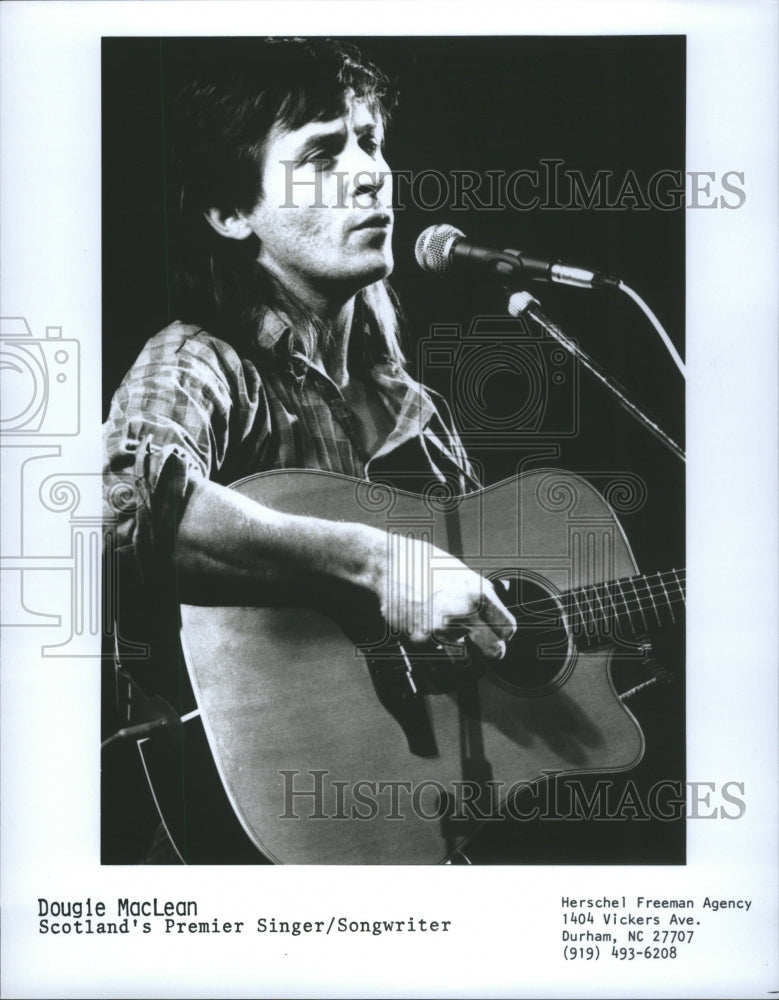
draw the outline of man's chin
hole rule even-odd
[[[360,278],[362,283],[361,287],[375,283],[389,276],[392,272],[394,268],[394,260],[392,255],[385,255],[382,259],[377,261],[373,266],[365,268],[361,273]]]

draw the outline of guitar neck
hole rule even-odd
[[[577,641],[592,645],[611,640],[616,636],[628,638],[659,631],[674,625],[683,618],[686,582],[685,570],[673,570],[630,577],[578,588],[562,595],[563,606],[571,633]]]

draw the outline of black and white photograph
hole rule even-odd
[[[108,730],[123,734],[103,755],[104,862],[263,863],[684,863],[684,320],[685,38],[602,38],[106,39],[103,44],[103,349],[107,501],[116,572],[116,662],[107,658]],[[673,335],[648,320],[623,286],[640,286]],[[128,756],[145,787],[140,802],[128,794],[134,772],[121,772]],[[720,197],[743,198],[733,176]],[[148,830],[136,821],[151,804]]]
[[[6,4],[2,85],[3,281],[0,338],[2,387],[3,997],[274,996],[764,996],[776,988],[776,360],[776,50],[766,43],[777,15],[759,4],[659,3],[524,3],[473,8],[457,3],[63,3]]]

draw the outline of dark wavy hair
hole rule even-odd
[[[329,121],[345,113],[348,93],[367,101],[372,112],[387,123],[395,97],[384,73],[363,58],[353,45],[329,39],[209,39],[207,48],[185,44],[167,66],[171,96],[166,112],[166,135],[169,152],[168,183],[169,252],[172,264],[173,294],[177,318],[202,327],[238,346],[255,332],[267,307],[288,318],[308,354],[327,349],[329,332],[324,324],[258,263],[259,244],[255,236],[239,241],[220,237],[203,217],[206,209],[217,208],[225,214],[251,211],[262,195],[261,182],[267,138],[274,125],[293,131],[310,121]],[[354,319],[365,333],[361,347],[370,359],[402,367],[399,308],[387,281],[379,281],[358,292]]]

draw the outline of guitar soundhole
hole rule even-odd
[[[540,695],[549,693],[564,682],[573,666],[572,647],[564,624],[559,601],[550,590],[516,570],[489,575],[498,596],[517,619],[517,631],[508,645],[505,657],[501,660],[484,661],[484,668],[496,683],[518,694],[527,695]]]

